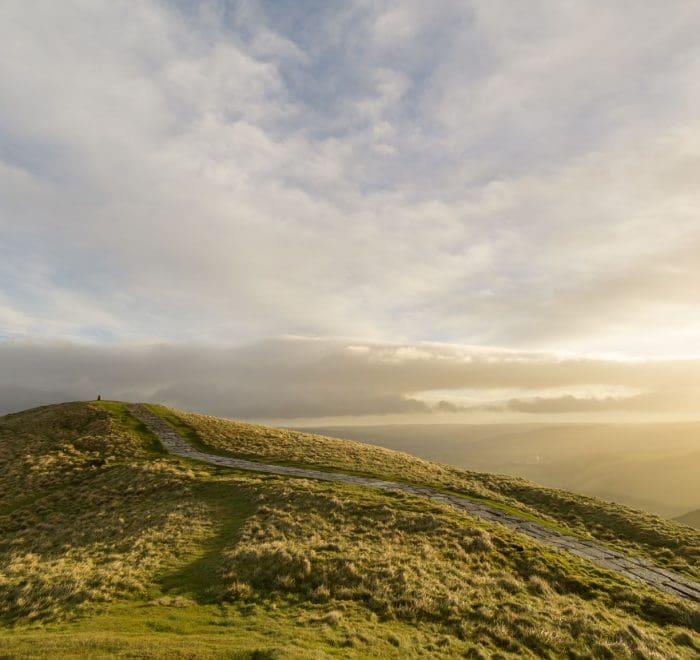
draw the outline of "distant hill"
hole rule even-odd
[[[309,658],[342,657],[695,657],[700,649],[700,615],[691,604],[650,589],[499,525],[417,496],[359,486],[240,471],[166,454],[158,439],[117,401],[48,406],[0,417],[0,654],[4,657]],[[366,444],[202,416],[157,406],[148,406],[193,446],[235,457],[399,480],[455,493],[505,509],[517,516],[600,542],[696,579],[700,578],[700,535],[687,527],[625,507],[512,478],[467,471]]]
[[[674,519],[678,522],[700,529],[700,509],[696,509]]]
[[[658,424],[556,424],[534,425],[509,424],[477,425],[404,425],[328,427],[307,430],[366,442],[462,467],[523,477],[551,487],[561,488],[614,501],[670,518],[695,508],[700,500],[700,442],[700,423]]]

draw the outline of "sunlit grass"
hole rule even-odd
[[[140,428],[120,403],[53,406],[0,420],[0,655],[31,657],[331,657],[506,656],[693,657],[700,649],[699,614],[692,606],[627,581],[575,557],[553,551],[507,529],[419,497],[352,486],[233,471],[161,455],[152,435]],[[367,457],[362,468],[384,465],[385,475],[412,459],[382,453]],[[206,446],[211,438],[188,417],[179,430]],[[319,451],[330,468],[336,441],[323,441]],[[431,483],[449,479],[449,469],[437,465]],[[426,461],[412,466],[413,474],[431,469]],[[494,502],[504,506],[510,501],[494,490]],[[273,442],[271,432],[258,442]]]
[[[435,463],[368,444],[319,436],[283,429],[277,429],[153,406],[153,410],[162,416],[201,449],[253,460],[357,474],[423,485],[483,502],[567,534],[596,539],[623,552],[646,558],[659,565],[700,580],[700,535],[697,531],[651,514],[617,504],[556,489],[546,488],[519,478],[475,472]]]

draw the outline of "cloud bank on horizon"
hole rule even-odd
[[[615,360],[546,353],[501,350],[445,344],[393,344],[335,339],[317,339],[286,337],[232,348],[169,344],[142,346],[13,342],[0,343],[0,414],[47,403],[94,398],[99,393],[111,399],[160,402],[215,415],[263,420],[301,420],[305,423],[356,418],[366,421],[540,421],[553,417],[571,420],[696,420],[700,399],[698,360]]]
[[[700,185],[700,10],[695,2],[596,3],[422,2],[107,2],[8,2],[0,7],[0,216],[0,405],[5,411],[23,401],[92,395],[96,386],[193,407],[201,403],[214,413],[266,418],[503,411],[515,414],[635,411],[698,412],[691,374],[700,371]],[[392,376],[351,347],[399,353],[393,364],[414,365],[409,352],[428,353],[423,369],[395,368]],[[489,386],[470,374],[481,362],[462,358],[483,351],[491,355]],[[656,359],[647,367],[596,357],[604,354]],[[532,377],[515,382],[519,354]],[[436,378],[428,364],[460,375]],[[268,347],[281,363],[271,366],[260,346]],[[297,389],[290,364],[305,374]],[[292,335],[318,340],[261,340]],[[335,368],[355,357],[350,374]],[[685,391],[668,374],[684,374]],[[540,379],[547,368],[561,376]]]

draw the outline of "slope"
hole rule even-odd
[[[622,552],[647,558],[661,567],[679,572],[700,581],[700,536],[693,531],[657,516],[595,498],[574,494],[560,489],[546,488],[521,478],[470,471],[452,466],[438,464],[406,454],[363,443],[318,436],[290,430],[282,430],[167,409],[162,406],[150,406],[153,410],[181,430],[194,447],[241,458],[359,474],[397,481],[403,481],[453,492],[500,506],[568,533],[598,540]]]
[[[689,512],[679,517],[675,518],[675,521],[695,528],[700,530],[700,508]]]
[[[173,657],[275,657],[382,656],[397,657],[501,654],[512,657],[573,655],[694,657],[698,649],[698,612],[688,604],[628,582],[575,557],[566,557],[506,529],[409,494],[239,472],[164,455],[155,437],[119,404],[73,404],[41,408],[0,419],[0,651],[9,656],[36,657],[94,655]],[[406,469],[410,478],[430,480],[450,476],[449,469],[389,453],[368,457],[354,468]],[[203,437],[195,426],[230,424],[164,410],[192,437]],[[341,450],[332,441],[297,438],[317,461]],[[249,443],[269,444],[279,431],[240,426]],[[286,461],[299,461],[299,450],[273,443]],[[466,476],[463,481],[475,489],[482,477]],[[505,504],[509,499],[494,489],[492,494]]]
[[[551,487],[564,489],[613,501],[671,519],[696,507],[700,499],[700,480],[698,476],[700,423],[543,424],[539,425],[507,424],[476,425],[466,424],[346,426],[303,430],[366,442],[410,453],[427,459],[486,472],[495,472],[522,477]]]
[[[479,499],[457,495],[432,488],[406,483],[344,473],[266,463],[210,453],[196,449],[185,440],[183,436],[158,415],[141,405],[129,404],[128,411],[145,424],[159,439],[168,452],[181,457],[214,465],[261,473],[347,484],[407,493],[448,505],[460,511],[465,511],[478,518],[497,523],[546,545],[583,558],[596,565],[610,570],[631,580],[700,605],[700,583],[659,567],[641,558],[625,555],[598,543],[560,532],[545,522],[537,522],[523,512],[507,512],[498,503],[488,504]]]

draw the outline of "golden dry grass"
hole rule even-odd
[[[349,486],[243,473],[163,456],[153,438],[118,404],[66,404],[0,418],[0,657],[78,657],[86,655],[129,657],[381,657],[530,656],[689,658],[700,652],[699,615],[689,605],[645,589],[502,528],[417,497]],[[291,433],[245,428],[247,436],[270,459],[275,451],[296,463],[308,448],[312,460],[330,469],[340,449],[336,441],[303,437],[301,449],[288,447],[301,439]],[[381,450],[367,457],[352,453],[363,446],[349,448],[355,468],[394,469],[418,481],[450,479],[450,469]],[[203,438],[208,424],[231,430],[228,423],[182,416]],[[470,474],[481,492],[497,498],[500,493]],[[227,438],[209,441],[222,448]]]
[[[435,463],[401,453],[362,443],[255,425],[153,406],[155,410],[190,432],[190,439],[204,447],[242,458],[308,466],[322,469],[365,474],[390,479],[428,485],[514,508],[526,516],[535,516],[542,521],[569,532],[594,538],[627,553],[642,556],[666,568],[682,572],[700,581],[700,535],[698,531],[654,515],[598,499],[540,486],[519,478],[475,472]]]
[[[497,526],[482,524],[440,505],[429,505],[417,498],[403,495],[369,494],[356,489],[297,482],[292,482],[259,492],[256,513],[248,519],[235,546],[222,552],[224,598],[251,600],[262,594],[327,605],[326,623],[339,624],[347,603],[360,603],[381,619],[396,619],[416,625],[423,623],[437,624],[448,639],[467,643],[478,639],[481,651],[511,653],[518,656],[575,653],[614,657],[669,657],[685,654],[675,649],[674,634],[700,623],[689,605],[659,600],[657,595],[613,577],[571,557],[562,557]],[[661,636],[655,626],[662,619],[667,626]]]

